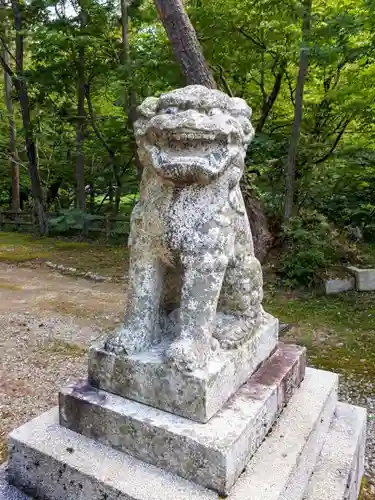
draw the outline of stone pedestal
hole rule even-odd
[[[271,428],[280,413],[302,380],[305,372],[305,358],[304,349],[296,346],[280,345],[278,349],[250,379],[237,392],[219,412],[204,425],[100,390],[96,390],[84,383],[63,390],[60,394],[60,424],[72,430],[152,464],[223,494],[228,494],[237,479]]]
[[[308,368],[300,388],[295,388],[292,397],[275,424],[260,445],[229,493],[228,500],[357,500],[363,471],[366,413],[364,409],[336,402],[338,377],[331,373]],[[147,463],[117,449],[73,431],[59,424],[59,413],[57,407],[16,430],[10,435],[10,456],[5,479],[16,486],[19,490],[5,485],[0,476],[0,500],[28,500],[29,497],[50,500],[219,500],[222,495],[161,468]],[[234,429],[228,425],[228,432]]]
[[[278,320],[266,314],[266,320],[248,341],[237,349],[229,350],[220,350],[212,359],[205,370],[199,369],[192,372],[179,371],[167,364],[162,355],[165,350],[164,344],[158,345],[154,349],[127,357],[115,355],[104,350],[101,344],[91,347],[89,354],[89,385],[106,391],[200,422],[207,422],[226,402],[276,348],[278,339]]]

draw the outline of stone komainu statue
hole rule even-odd
[[[131,355],[149,349],[158,343],[165,352],[165,361],[180,370],[192,370],[204,367],[216,349],[235,348],[248,339],[264,318],[261,304],[263,296],[261,267],[254,255],[252,236],[239,184],[243,171],[247,146],[255,134],[250,122],[251,110],[244,100],[230,97],[219,91],[199,86],[189,86],[163,95],[159,98],[147,98],[139,108],[140,117],[135,124],[135,133],[143,169],[139,203],[134,208],[131,221],[129,284],[125,322],[121,330],[106,341],[106,349],[117,354]]]

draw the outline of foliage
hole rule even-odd
[[[121,14],[119,0],[85,0],[66,2],[62,0],[28,0],[22,5],[25,21],[25,76],[29,89],[32,121],[37,139],[40,175],[46,196],[51,185],[62,178],[58,203],[52,204],[67,210],[73,209],[76,185],[75,167],[77,156],[77,91],[80,47],[85,47],[85,83],[90,92],[92,110],[85,104],[84,150],[87,205],[91,214],[129,212],[124,196],[137,193],[139,178],[135,158],[135,145],[129,114],[129,95],[138,104],[146,97],[183,85],[183,79],[151,0],[135,0],[129,9],[129,58],[122,59]],[[313,5],[311,38],[308,42],[310,64],[306,82],[301,134],[297,158],[295,217],[284,233],[294,252],[282,255],[283,276],[293,283],[311,284],[316,281],[318,271],[338,259],[330,254],[334,244],[322,242],[327,221],[340,230],[357,228],[365,242],[374,241],[375,173],[375,86],[375,7],[369,0],[316,0]],[[278,0],[186,0],[185,4],[219,88],[247,100],[252,107],[256,135],[247,155],[247,170],[256,174],[245,177],[266,205],[276,237],[280,234],[285,191],[285,168],[294,112],[295,89],[301,41],[301,0],[287,0],[281,5]],[[5,104],[0,101],[0,201],[4,207],[8,204],[10,186],[8,124]],[[22,187],[30,188],[19,106],[14,92],[14,106]],[[0,13],[0,38],[14,55],[13,12],[6,1]],[[62,213],[50,223],[54,231],[69,232],[79,219],[72,211]],[[327,218],[306,222],[306,214],[318,212]],[[89,216],[82,216],[79,223],[92,222]],[[125,231],[120,227],[114,227],[113,236]],[[4,84],[0,77],[0,93]]]
[[[61,210],[55,215],[49,219],[49,227],[51,234],[63,234],[67,235],[72,234],[81,234],[86,237],[94,235],[97,237],[103,234],[118,239],[126,240],[129,233],[129,220],[120,217],[114,218],[109,216],[105,217],[91,214],[76,209],[68,210]],[[111,224],[109,228],[105,227],[107,223]]]
[[[280,266],[280,270],[283,278],[286,284],[293,287],[301,285],[306,286],[310,286],[318,284],[322,271],[337,261],[337,250],[335,247],[335,242],[331,227],[325,217],[315,212],[306,212],[300,217],[295,217],[291,218],[289,223],[283,227],[284,236],[286,249],[281,257]]]

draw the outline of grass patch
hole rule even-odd
[[[11,283],[0,281],[0,290],[3,289],[11,291],[22,291],[23,289],[22,287],[15,285]]]
[[[62,340],[55,340],[50,342],[46,342],[43,347],[43,351],[46,353],[52,353],[61,355],[66,357],[75,358],[79,358],[83,356],[87,353],[87,349],[84,346]]]
[[[17,233],[0,232],[0,262],[6,262],[16,264],[29,263],[33,261],[51,261],[57,264],[62,264],[67,267],[72,267],[83,273],[90,272],[97,274],[114,278],[118,278],[122,277],[125,271],[128,251],[125,245],[121,246],[114,246],[84,242],[72,241],[67,241],[60,238],[47,237],[43,238]]]
[[[266,298],[266,308],[283,322],[290,323],[297,326],[291,330],[285,338],[285,341],[292,341],[307,346],[310,359],[316,367],[343,373],[350,373],[370,379],[375,377],[375,344],[374,340],[375,322],[375,293],[365,293],[351,292],[334,296],[315,296],[311,294],[300,297],[279,293],[269,294]]]
[[[374,500],[374,490],[373,488],[367,479],[364,475],[361,482],[361,486],[359,495],[358,500]]]

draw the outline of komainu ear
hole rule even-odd
[[[148,97],[137,109],[137,118],[134,124],[135,136],[138,137],[144,135],[149,121],[152,117],[156,115],[158,103],[159,99],[155,97]]]

